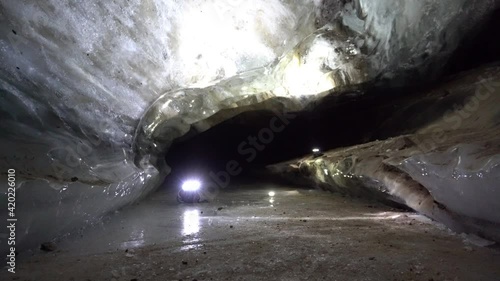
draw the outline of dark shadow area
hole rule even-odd
[[[463,39],[459,47],[449,61],[445,68],[445,76],[463,71],[470,70],[485,64],[492,62],[500,61],[500,37],[498,37],[498,29],[500,26],[500,9],[497,9],[485,20],[482,26],[477,32],[469,34],[468,36]]]
[[[289,160],[312,153],[313,148],[326,150],[355,145],[410,133],[440,117],[453,104],[463,102],[464,97],[437,91],[422,95],[427,92],[427,88],[390,88],[379,86],[363,91],[349,91],[329,95],[310,105],[304,112],[293,113],[289,116],[277,116],[272,111],[255,111],[242,113],[202,133],[187,140],[174,143],[166,157],[166,161],[173,169],[169,181],[178,181],[191,177],[207,178],[211,172],[215,174],[221,171],[235,170],[239,176],[233,178],[255,177],[266,165]]]

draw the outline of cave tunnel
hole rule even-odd
[[[0,280],[426,280],[500,280],[500,167],[500,40],[496,34],[500,23],[499,0],[265,0],[173,0],[57,1],[7,0],[0,2],[0,127],[1,205],[0,252],[5,258]]]

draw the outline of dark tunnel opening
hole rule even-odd
[[[315,102],[303,111],[290,113],[291,118],[285,121],[284,129],[269,135],[269,129],[276,118],[281,124],[286,117],[277,118],[276,113],[271,111],[248,111],[223,122],[208,130],[188,139],[176,140],[166,155],[166,161],[172,168],[172,173],[168,182],[176,182],[191,175],[196,175],[207,178],[211,172],[224,171],[228,162],[236,161],[242,171],[236,178],[254,177],[268,165],[297,158],[311,153],[315,147],[323,151],[365,143],[411,133],[439,118],[454,105],[466,103],[467,95],[457,96],[444,92],[426,96],[421,94],[451,80],[459,74],[487,64],[497,65],[500,60],[500,37],[492,35],[500,24],[500,9],[496,9],[490,16],[483,21],[478,31],[469,35],[462,40],[448,62],[439,78],[433,81],[420,81],[402,86],[392,86],[393,81],[381,81],[377,84],[363,85],[354,90],[347,89],[325,97]],[[264,135],[265,142],[259,141],[259,133]],[[255,138],[253,146],[250,138]]]
[[[236,162],[238,173],[231,179],[240,180],[265,174],[265,166],[312,154],[315,148],[324,151],[372,142],[411,133],[441,117],[452,105],[465,103],[467,95],[449,95],[444,91],[432,92],[424,97],[421,93],[436,86],[435,82],[428,85],[416,85],[409,87],[392,87],[385,85],[369,87],[362,86],[360,90],[349,90],[331,95],[327,95],[322,99],[310,105],[306,110],[299,112],[292,112],[282,115],[272,111],[250,111],[242,113],[206,131],[185,140],[174,142],[166,156],[166,161],[173,169],[167,187],[192,176],[208,179],[214,174],[227,170],[228,162]],[[401,120],[409,120],[402,124]]]
[[[0,253],[11,253],[20,274],[8,280],[235,280],[497,280],[499,275],[500,211],[498,184],[500,169],[500,38],[496,36],[500,21],[500,9],[487,12],[486,2],[498,8],[500,0],[426,1],[313,0],[306,6],[290,0],[258,0],[241,10],[237,1],[188,1],[127,1],[58,3],[53,0],[35,5],[28,2],[0,4],[0,21],[8,19],[2,29],[9,35],[0,40],[0,56],[7,64],[0,67],[0,92],[5,96],[0,108],[4,128],[13,127],[0,137],[5,154],[0,160],[17,165],[6,170],[17,186],[16,225],[16,248],[9,248],[7,231],[0,231]],[[10,206],[0,213],[9,224]]]

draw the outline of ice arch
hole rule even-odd
[[[157,161],[168,146],[155,150],[157,144],[183,134],[192,123],[210,117],[209,113],[198,112],[190,108],[199,108],[212,113],[278,97],[287,102],[278,103],[286,109],[299,109],[318,92],[340,85],[365,82],[377,77],[394,78],[415,71],[425,74],[431,62],[443,62],[452,51],[463,34],[483,18],[494,1],[400,1],[322,1],[236,0],[214,1],[191,0],[187,1],[134,0],[61,2],[57,1],[6,0],[0,3],[0,38],[1,144],[0,164],[5,172],[9,168],[17,169],[19,214],[23,222],[18,230],[20,243],[29,246],[35,244],[90,222],[104,213],[134,201],[155,188],[169,171]],[[302,73],[315,73],[310,84],[287,85],[288,81],[295,81]],[[297,98],[296,86],[311,90],[307,99]],[[331,24],[327,29],[310,35],[325,24]]]

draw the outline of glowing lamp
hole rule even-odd
[[[182,190],[184,191],[193,192],[198,191],[201,187],[201,182],[197,180],[186,180],[182,185]]]

